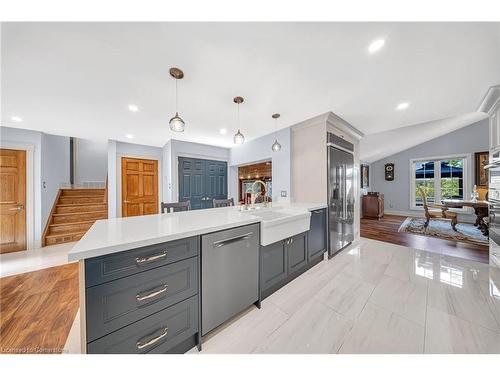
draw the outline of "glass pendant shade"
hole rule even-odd
[[[185,127],[185,122],[179,116],[177,112],[176,111],[176,115],[170,119],[169,124],[171,130],[175,132],[183,132]]]
[[[241,133],[239,129],[238,128],[238,132],[235,134],[233,139],[235,144],[243,144],[245,139],[243,134]]]
[[[277,152],[280,151],[282,146],[281,145],[277,140],[276,138],[272,146],[272,150],[273,152]]]

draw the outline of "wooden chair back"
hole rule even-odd
[[[214,208],[225,207],[234,206],[234,199],[232,198],[228,199],[223,199],[219,200],[217,199],[213,199],[213,206]]]
[[[187,211],[191,210],[190,200],[184,202],[168,203],[161,202],[161,213],[170,213],[171,211],[176,212]]]
[[[422,199],[424,209],[426,218],[430,217],[429,210],[426,194],[424,190],[420,187],[417,188],[417,189]]]

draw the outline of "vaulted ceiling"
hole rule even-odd
[[[128,141],[127,135],[133,136],[133,142],[161,146],[171,138],[232,147],[232,136],[237,127],[234,96],[241,95],[246,99],[241,106],[241,131],[250,139],[275,131],[271,113],[281,112],[279,127],[284,127],[331,110],[368,135],[424,123],[430,129],[439,125],[439,133],[458,126],[454,121],[431,122],[457,116],[472,116],[488,87],[500,83],[500,27],[498,23],[3,23],[1,33],[2,125],[34,129],[56,134]],[[175,84],[167,72],[172,65],[184,69],[185,78],[179,82],[179,112],[186,122],[186,132],[176,135],[168,129],[168,122],[175,112]],[[385,39],[385,46],[373,55],[368,52],[369,43],[380,38]],[[409,102],[409,108],[400,111],[395,108],[400,102]],[[138,113],[127,110],[130,103],[139,107]],[[12,122],[12,116],[22,117],[23,122]],[[364,150],[380,147],[379,141]],[[220,134],[221,128],[228,129],[225,135]]]

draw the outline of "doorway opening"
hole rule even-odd
[[[254,188],[256,194],[258,194],[256,201],[257,203],[267,197],[268,202],[272,202],[272,161],[267,161],[265,162],[257,163],[238,167],[238,178],[239,182],[238,197],[240,204],[244,204],[249,202],[251,195],[251,191],[252,185],[255,181],[260,180],[264,182],[266,188],[261,184],[256,184]]]

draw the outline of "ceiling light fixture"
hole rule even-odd
[[[176,107],[176,112],[175,116],[170,119],[169,124],[171,130],[175,132],[183,132],[185,128],[185,123],[183,119],[179,116],[178,111],[178,80],[184,77],[183,71],[178,68],[172,67],[169,72],[171,76],[175,79],[175,88],[176,104],[175,109]]]
[[[273,144],[272,145],[272,150],[273,152],[277,152],[280,151],[282,146],[281,145],[278,141],[276,137],[275,140]],[[275,132],[277,132],[277,121],[280,116],[280,114],[276,113],[272,115],[272,117],[275,121]]]
[[[400,110],[404,110],[408,108],[410,104],[408,103],[410,102],[403,102],[399,104],[398,104],[396,108],[396,109],[402,111]]]
[[[245,136],[241,133],[240,128],[240,104],[244,102],[244,101],[243,97],[238,96],[233,99],[233,102],[237,104],[238,112],[237,110],[238,124],[238,130],[236,134],[234,135],[233,139],[235,144],[243,144],[245,140]]]
[[[370,44],[368,48],[369,53],[373,54],[383,48],[385,44],[385,40],[383,39],[377,39]]]
[[[137,106],[133,104],[129,104],[128,107],[129,111],[134,112],[138,112],[139,110],[138,106]]]
[[[221,130],[219,131],[221,135],[225,135],[227,133],[227,129],[225,128],[221,128],[223,129],[219,129]]]
[[[22,118],[18,116],[13,116],[9,119],[11,119],[11,121],[16,122],[23,122],[23,118]]]
[[[126,138],[131,139],[133,139],[135,137],[131,134],[126,134]]]

